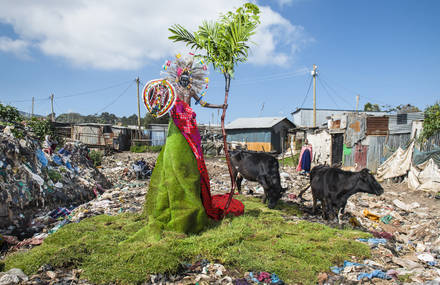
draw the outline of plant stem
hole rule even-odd
[[[226,107],[223,107],[223,110],[221,118],[221,124],[223,139],[225,156],[231,180],[231,190],[230,195],[224,209],[225,213],[228,208],[229,208],[235,188],[235,181],[233,178],[232,170],[232,166],[230,161],[230,157],[228,149],[226,133],[224,125],[224,123],[226,112]],[[224,106],[228,105],[227,104],[229,92],[230,82],[230,74],[226,72],[224,73],[225,79],[225,97]]]

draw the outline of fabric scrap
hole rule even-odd
[[[375,270],[370,273],[360,273],[357,278],[359,279],[357,280],[361,280],[365,278],[371,279],[374,278],[386,279],[387,280],[391,279],[392,277],[388,275],[384,272],[380,270]]]

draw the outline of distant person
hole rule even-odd
[[[45,141],[43,143],[43,151],[50,155],[54,152],[58,143],[56,140],[52,140],[51,136],[50,135],[46,135],[45,137]]]
[[[296,171],[301,171],[300,174],[309,174],[311,169],[312,153],[312,145],[310,144],[309,143],[307,139],[305,139],[304,144],[301,149],[300,155],[299,157],[299,161]]]

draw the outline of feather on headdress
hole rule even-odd
[[[170,61],[171,60],[166,61],[161,72],[161,76],[165,79],[169,80],[175,87],[179,92],[188,92],[193,91],[201,97],[205,95],[207,90],[209,81],[208,74],[208,68],[203,59],[197,59],[191,55],[184,57],[178,54],[174,62]]]

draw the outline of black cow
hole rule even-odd
[[[375,179],[368,169],[363,169],[359,172],[344,171],[337,168],[325,166],[319,166],[311,176],[311,185],[313,200],[313,212],[315,213],[317,201],[321,201],[323,216],[324,219],[335,218],[337,211],[338,213],[337,217],[340,225],[342,222],[342,216],[344,212],[347,201],[349,197],[359,192],[381,195],[384,191],[380,184]]]
[[[326,164],[325,164],[318,165],[312,168],[309,178],[310,178],[310,182],[308,186],[303,190],[299,193],[298,197],[301,201],[305,201],[306,200],[302,198],[302,195],[310,188],[311,184],[312,181],[314,176],[318,173],[318,171],[324,168],[329,168],[330,166]]]
[[[282,194],[286,189],[282,188],[280,183],[279,164],[276,158],[267,153],[241,150],[230,151],[233,173],[233,178],[236,182],[239,194],[241,191],[241,183],[244,178],[250,181],[256,181],[264,188],[263,204],[268,200],[268,206],[271,210],[275,207]]]

